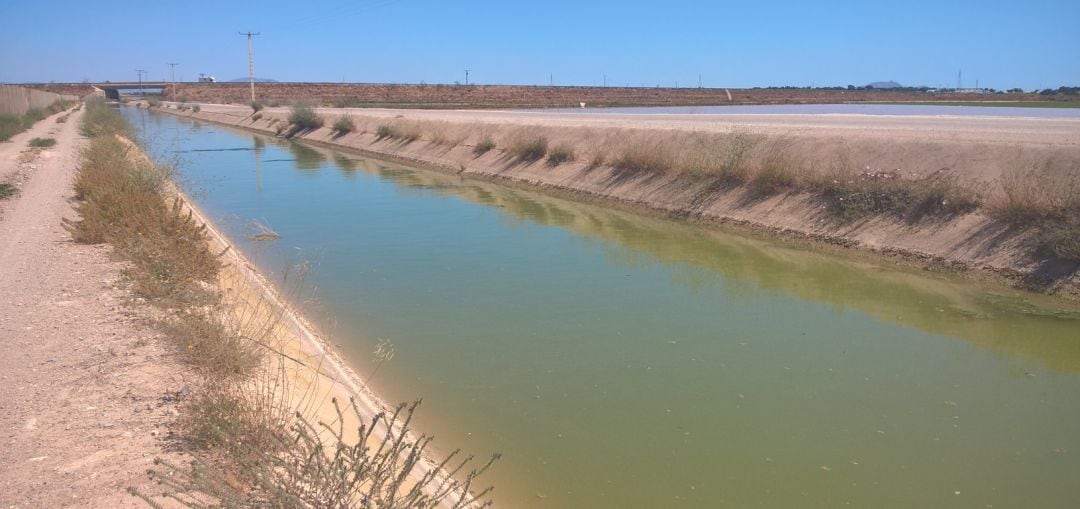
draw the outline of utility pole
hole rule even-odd
[[[469,69],[465,69],[465,85],[468,86],[469,84],[469,75],[471,70]]]
[[[172,97],[175,97],[177,94],[176,86],[175,71],[175,66],[180,64],[171,62],[166,64],[171,67],[171,75],[172,93]]]
[[[603,76],[603,85],[606,89],[607,85],[607,77],[605,73]]]
[[[702,87],[702,77],[700,73],[699,72],[698,81],[698,89],[701,89]]]
[[[958,71],[957,90],[958,92],[962,87],[962,69]]]
[[[135,70],[138,74],[138,79],[139,85],[140,95],[144,95],[144,92],[142,88],[143,75],[147,72],[146,71],[141,69],[137,69]]]
[[[549,74],[549,86],[554,86],[553,79],[553,73]]]
[[[239,35],[246,35],[247,40],[249,67],[249,77],[251,101],[255,101],[254,69],[253,62],[253,53],[252,40],[253,36],[257,36],[261,33],[254,33],[250,32],[239,32]]]

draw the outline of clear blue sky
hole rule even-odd
[[[178,75],[190,81],[203,71],[224,80],[247,76],[246,43],[237,30],[261,31],[255,42],[256,76],[287,81],[411,82],[448,83],[464,80],[464,68],[472,69],[471,80],[478,83],[547,84],[552,74],[556,84],[600,85],[605,74],[611,85],[696,86],[699,74],[705,86],[736,87],[794,85],[832,86],[894,80],[906,85],[955,86],[958,70],[963,68],[964,86],[1031,89],[1080,84],[1080,0],[980,1],[743,1],[730,3],[680,0],[656,1],[369,0],[343,1],[98,1],[0,0],[0,82],[135,80],[135,68],[148,69],[148,80],[168,79],[170,61],[179,62]]]

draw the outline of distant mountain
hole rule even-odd
[[[277,83],[278,80],[266,78],[260,78],[256,77],[254,80],[255,82],[266,83]],[[249,82],[249,78],[245,77],[242,78],[238,78],[230,80],[227,82],[240,83],[244,83]]]
[[[902,85],[894,81],[881,81],[879,82],[874,82],[867,85],[870,88],[877,89],[881,89],[902,88]]]

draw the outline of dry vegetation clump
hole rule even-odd
[[[652,144],[640,143],[631,143],[622,149],[611,164],[617,169],[633,172],[648,173],[664,173],[674,169],[674,154],[666,144],[656,143]]]
[[[1033,228],[1036,248],[1046,255],[1073,261],[1080,261],[1080,165],[1071,161],[1048,160],[1033,164],[1023,164],[1004,174],[999,181],[1000,193],[990,205],[990,212],[998,219],[1018,228]]]
[[[405,143],[411,143],[421,138],[422,134],[419,125],[413,124],[404,125],[396,124],[379,124],[376,129],[376,135],[379,140],[386,139],[399,140]]]
[[[53,114],[66,110],[71,107],[71,102],[65,101],[57,101],[44,109],[38,108],[31,108],[21,115],[14,115],[8,114],[0,115],[0,142],[9,140],[11,137],[28,129],[37,122]]]
[[[349,133],[356,130],[356,126],[351,118],[345,115],[343,115],[336,119],[332,127],[333,131],[339,136]]]
[[[324,125],[324,120],[315,111],[311,106],[301,104],[292,106],[288,119],[288,123],[294,126],[294,128],[303,131],[318,129]]]
[[[496,148],[496,144],[494,140],[489,136],[484,136],[474,147],[473,154],[478,157]]]
[[[533,162],[541,159],[548,153],[548,139],[544,136],[534,136],[522,134],[513,138],[506,147],[505,150],[517,160],[523,162]]]
[[[56,142],[55,138],[45,138],[35,137],[29,141],[28,146],[34,148],[49,148],[55,146]]]
[[[19,190],[13,185],[9,183],[0,183],[0,200],[7,199],[15,195]]]
[[[366,421],[353,401],[347,410],[361,420],[356,439],[348,439],[343,424],[347,417],[336,399],[332,401],[338,417],[332,424],[320,422],[316,424],[301,416],[267,422],[259,414],[237,414],[233,408],[250,408],[251,402],[236,399],[232,391],[201,399],[200,404],[220,425],[200,431],[207,444],[229,453],[233,470],[222,470],[220,463],[195,460],[190,468],[159,462],[150,475],[172,491],[169,495],[188,507],[202,507],[199,503],[206,498],[218,501],[222,507],[322,508],[345,509],[357,508],[456,509],[490,507],[489,487],[473,493],[473,483],[499,458],[496,454],[478,468],[468,469],[474,457],[458,458],[459,451],[452,452],[434,469],[425,468],[422,463],[432,441],[432,437],[411,435],[410,425],[419,402],[398,405],[392,412],[383,412]],[[252,441],[236,442],[230,437],[256,434]]]
[[[564,163],[573,161],[577,158],[573,147],[567,144],[560,144],[552,148],[548,154],[548,164],[552,166],[557,166]]]
[[[951,217],[970,212],[978,208],[984,200],[981,187],[964,182],[945,168],[922,178],[906,178],[898,172],[868,169],[858,173],[843,170],[829,178],[822,178],[810,185],[811,190],[816,191],[825,202],[827,211],[841,222],[849,222],[873,216],[890,216],[910,222],[915,222],[931,217]]]
[[[780,157],[776,157],[765,160],[757,172],[753,174],[749,184],[751,192],[757,196],[768,196],[795,189],[796,182],[796,174],[795,170],[788,161]]]

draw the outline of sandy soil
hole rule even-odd
[[[178,460],[168,448],[168,425],[176,414],[176,395],[188,386],[182,369],[155,340],[156,334],[120,282],[120,265],[110,260],[109,247],[74,244],[61,225],[62,217],[75,218],[69,201],[77,151],[86,141],[78,135],[78,112],[62,125],[52,116],[0,146],[0,181],[15,183],[21,190],[18,196],[0,203],[0,337],[5,354],[0,357],[0,427],[3,443],[0,447],[0,507],[146,507],[124,491],[130,485],[152,493],[146,472],[155,456]],[[26,152],[26,141],[35,136],[54,136],[59,143],[50,150]]]

